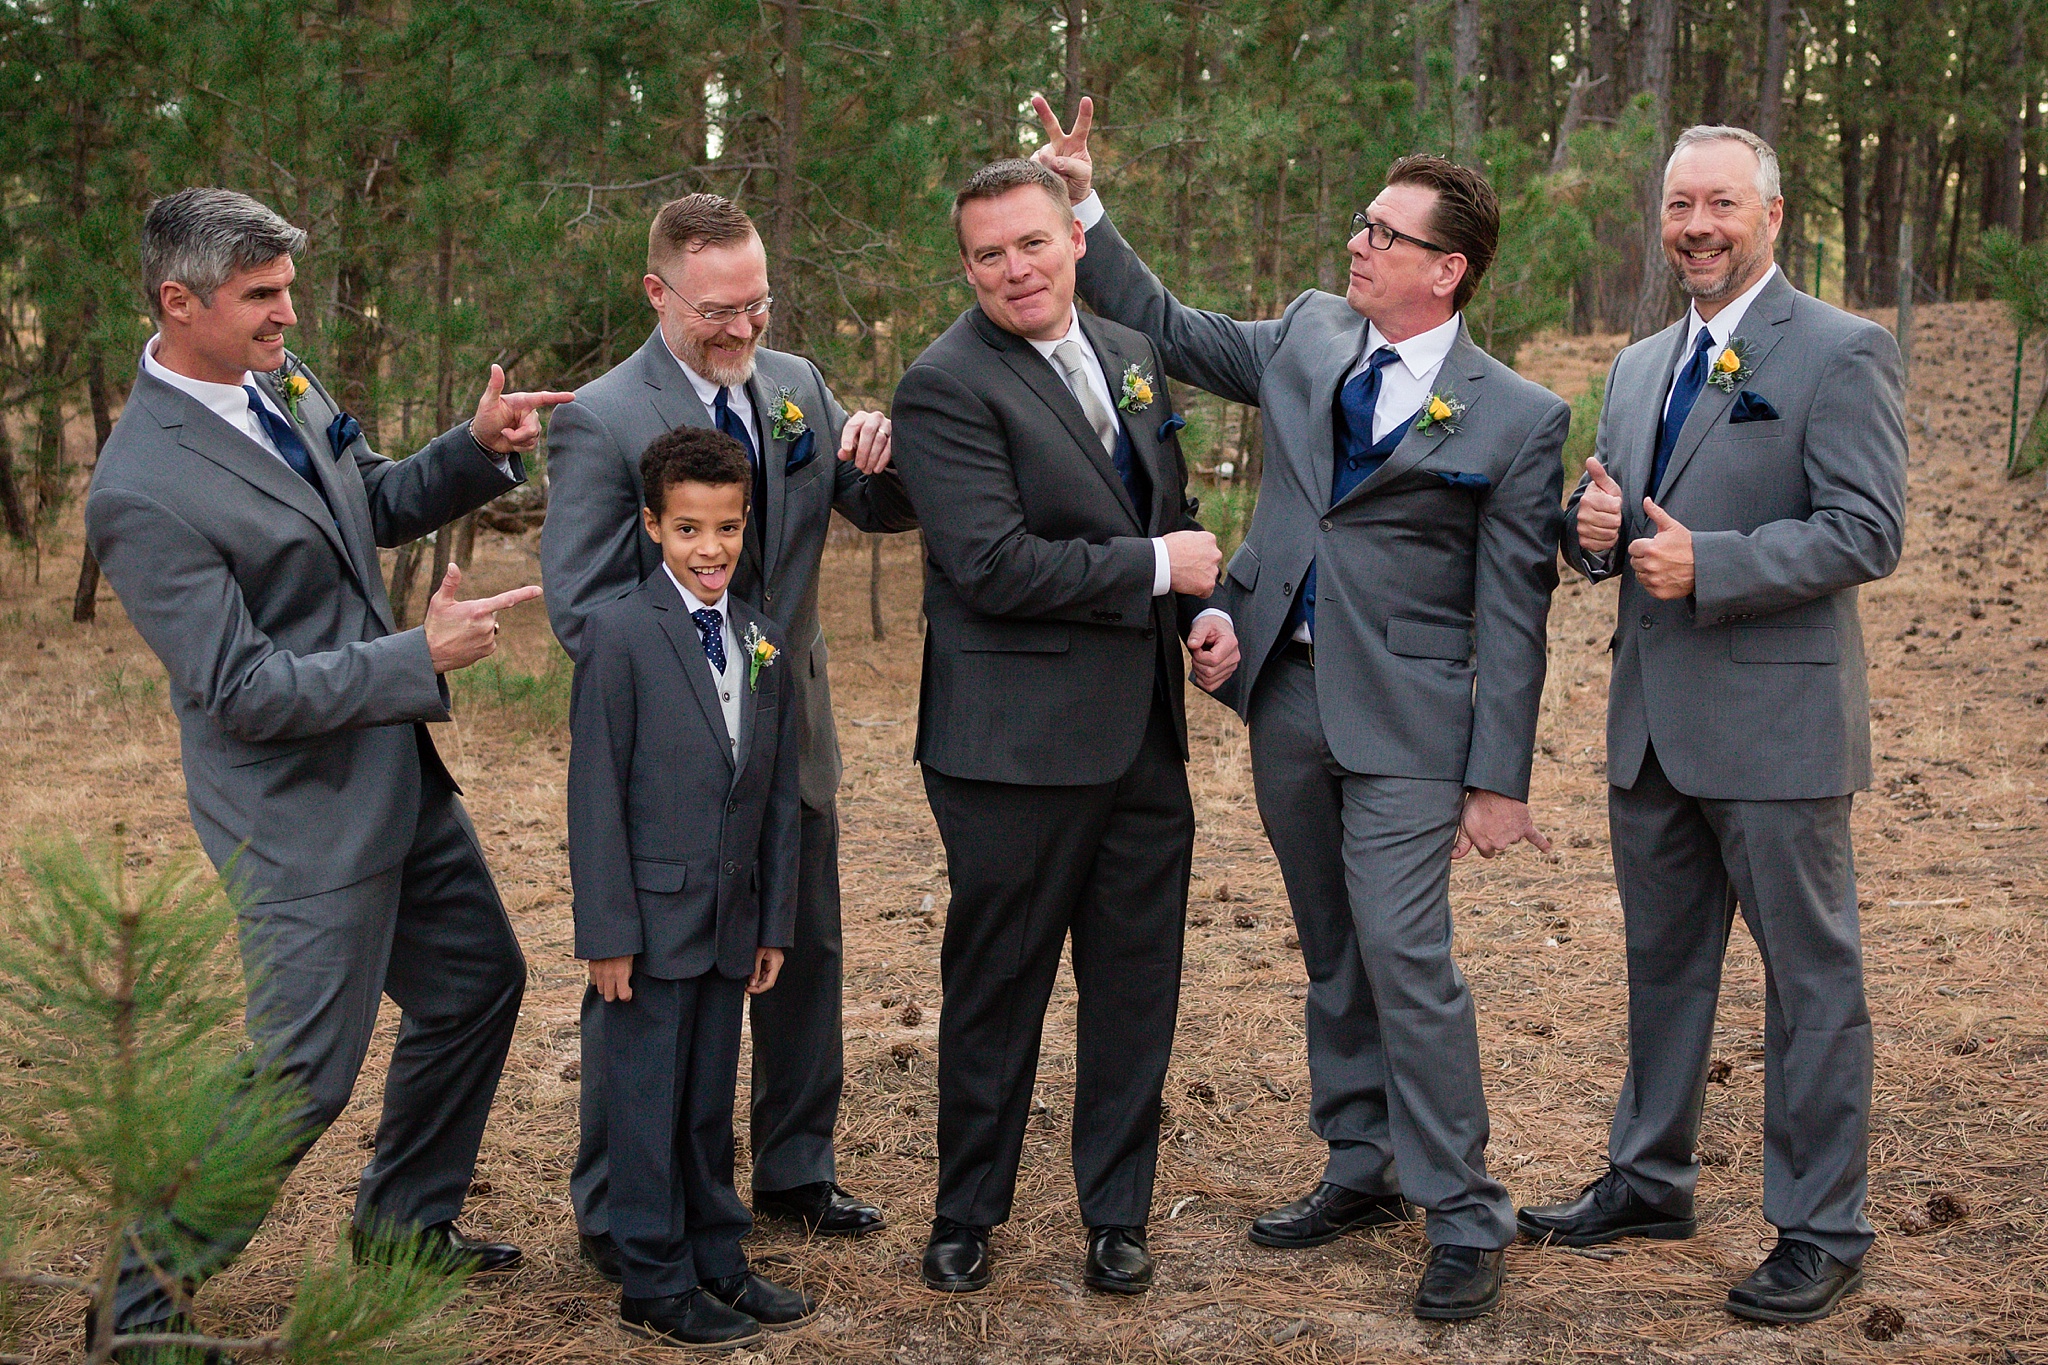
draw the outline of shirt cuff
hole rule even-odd
[[[1171,565],[1169,553],[1164,538],[1153,538],[1151,542],[1155,553],[1155,568],[1152,591],[1154,597],[1163,596],[1169,592],[1171,585]]]
[[[1082,226],[1085,232],[1090,230],[1106,216],[1106,210],[1097,193],[1092,190],[1083,200],[1072,206],[1075,218]]]
[[[1199,623],[1202,619],[1212,616],[1219,617],[1229,625],[1234,633],[1234,621],[1228,613],[1218,608],[1207,608],[1197,613],[1194,619],[1194,623]]]

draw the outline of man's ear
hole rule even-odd
[[[1454,295],[1469,269],[1469,260],[1461,253],[1449,253],[1440,262],[1439,275],[1431,291],[1440,297],[1450,297]]]
[[[195,295],[183,282],[168,280],[160,284],[158,298],[160,314],[163,318],[181,323],[189,323],[200,302]]]
[[[1085,255],[1087,248],[1085,230],[1076,217],[1070,223],[1076,261]]]
[[[651,306],[659,313],[661,310],[666,291],[665,283],[654,273],[643,274],[643,290]]]

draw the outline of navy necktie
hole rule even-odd
[[[1392,345],[1383,345],[1370,356],[1366,367],[1341,388],[1334,420],[1334,464],[1330,504],[1335,505],[1363,482],[1384,463],[1406,431],[1407,423],[1389,430],[1387,443],[1374,442],[1372,434],[1383,371],[1400,356]],[[1300,594],[1284,628],[1284,638],[1292,639],[1296,626],[1305,621],[1313,637],[1318,573],[1313,560],[1305,574]]]
[[[1665,415],[1660,426],[1659,437],[1649,488],[1652,499],[1660,492],[1665,472],[1685,423],[1706,381],[1709,366],[1708,353],[1713,344],[1710,330],[1703,325],[1698,333],[1690,360],[1674,381]]]
[[[243,390],[253,411],[286,463],[296,472],[326,501],[327,495],[311,462],[311,458],[294,424],[275,413],[263,402],[255,385],[243,385]]]
[[[703,608],[692,611],[690,615],[698,627],[706,655],[714,670],[722,676],[726,670],[726,655],[723,637],[721,613],[712,608]]]
[[[721,387],[715,397],[712,411],[717,428],[738,442],[746,453],[753,475],[752,513],[749,520],[758,522],[764,514],[765,488],[764,465],[744,423],[731,406],[729,387]]]

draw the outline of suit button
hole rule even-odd
[[[724,866],[724,873],[729,876],[737,875],[739,868],[737,861],[727,861]]]
[[[1640,624],[1643,629],[1650,629],[1653,625],[1653,618],[1646,614],[1640,618]]]
[[[1329,532],[1332,528],[1332,523],[1329,519],[1324,519],[1319,522],[1320,528],[1323,532]]]
[[[739,810],[739,806],[737,802],[729,802],[727,808],[727,814],[736,814]]]
[[[773,596],[772,592],[764,591],[763,597],[764,605],[772,605],[773,600]]]
[[[1283,584],[1282,592],[1284,596],[1291,596],[1292,589],[1293,585],[1289,582]]]

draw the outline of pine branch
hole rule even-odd
[[[155,1347],[185,1347],[250,1355],[260,1358],[283,1356],[290,1347],[282,1336],[251,1338],[223,1338],[191,1333],[150,1332],[119,1335],[112,1343],[116,1349]]]

